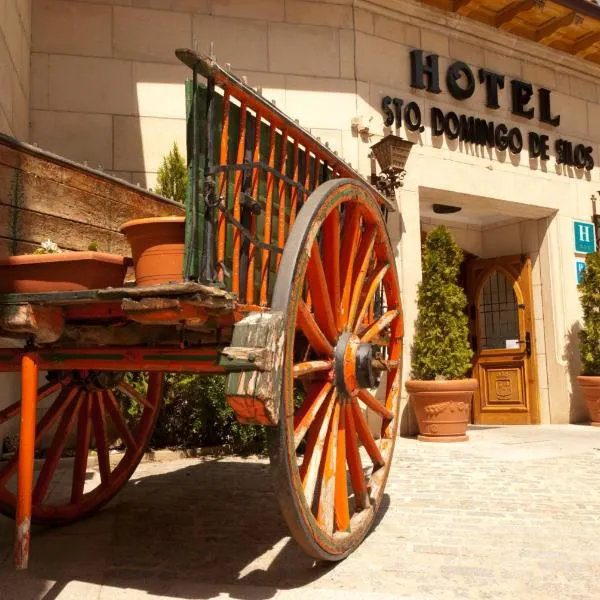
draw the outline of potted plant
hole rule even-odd
[[[580,354],[582,365],[582,375],[578,377],[578,381],[589,410],[592,425],[600,427],[600,253],[596,252],[586,255],[586,266],[582,274],[579,288],[583,317],[583,329],[579,332],[580,342]]]
[[[468,338],[468,320],[465,314],[466,298],[464,291],[457,283],[463,253],[460,247],[455,243],[446,227],[440,226],[428,234],[423,246],[423,267],[422,280],[418,290],[418,315],[412,351],[412,380],[407,381],[406,387],[416,414],[420,434],[418,439],[425,441],[453,442],[467,440],[466,430],[469,420],[471,403],[478,381],[466,377],[471,367],[472,350]]]
[[[185,244],[185,217],[171,217],[153,217],[128,221],[121,226],[120,230],[126,237],[131,248],[137,285],[142,286],[182,281]],[[158,171],[156,193],[180,202],[184,204],[187,185],[187,172],[184,160],[175,142],[172,149],[164,159]]]
[[[98,251],[97,241],[91,242],[86,251],[65,251],[60,249],[56,243],[46,239],[32,254],[15,256],[0,260],[0,293],[34,293],[78,291],[122,286],[127,269],[131,262],[130,258]]]

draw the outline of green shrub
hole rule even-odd
[[[464,291],[457,283],[461,263],[463,259],[462,249],[457,245],[446,227],[440,226],[428,234],[423,246],[422,262],[423,266],[422,281],[418,289],[418,315],[412,351],[412,375],[414,379],[427,380],[443,379],[447,380],[464,378],[471,367],[472,350],[469,343],[468,317],[464,314],[467,301]]]
[[[187,184],[187,169],[184,159],[179,150],[176,142],[174,142],[172,150],[164,157],[161,166],[158,168],[156,193],[181,203],[185,203],[186,190]]]
[[[583,329],[579,332],[580,342],[580,354],[584,375],[593,376],[600,376],[600,253],[596,252],[586,255],[586,267],[582,274],[581,281],[579,285],[580,299],[583,312]]]

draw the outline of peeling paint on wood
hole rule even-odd
[[[283,314],[279,312],[257,313],[250,314],[235,325],[231,345],[222,357],[220,364],[229,371],[230,356],[238,357],[232,366],[236,371],[228,372],[226,391],[227,398],[239,421],[246,424],[277,425],[279,420],[282,371],[285,338]],[[250,370],[252,363],[248,360],[251,355],[255,357],[254,368]],[[257,351],[261,349],[269,351],[259,355]],[[240,366],[244,366],[244,370],[240,370]]]

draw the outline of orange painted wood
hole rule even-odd
[[[333,362],[325,360],[316,360],[312,361],[307,361],[295,364],[293,368],[293,375],[295,378],[307,376],[317,372],[331,371],[333,367]]]
[[[393,420],[393,414],[381,403],[366,389],[360,389],[358,393],[358,397],[367,407],[375,412],[385,420]]]
[[[290,232],[295,220],[297,211],[298,197],[299,192],[296,186],[292,186],[291,191],[290,209],[289,226]],[[293,155],[292,170],[293,175],[292,178],[295,182],[299,182],[299,150],[298,141],[296,138],[294,141]]]
[[[105,406],[118,433],[121,439],[128,449],[133,449],[137,446],[135,440],[127,424],[124,419],[117,401],[112,390],[108,389],[104,393],[103,397],[107,400]]]
[[[71,431],[77,417],[80,406],[80,395],[77,395],[65,410],[55,433],[50,447],[47,452],[44,462],[33,491],[33,503],[37,505],[43,502],[59,461],[63,452],[67,437]]]
[[[122,319],[126,316],[121,307],[120,301],[115,302],[97,302],[82,304],[73,304],[63,308],[64,316],[66,321],[105,319]]]
[[[232,278],[232,292],[239,297],[240,293],[240,261],[241,239],[241,233],[238,228],[233,227],[233,234]],[[236,164],[242,164],[244,160],[244,156],[246,136],[247,105],[243,101],[240,108],[240,127],[238,145],[236,159]],[[241,220],[241,201],[242,171],[236,170],[234,178],[234,197],[233,216],[239,223]]]
[[[298,306],[298,325],[306,337],[312,347],[320,356],[329,357],[333,356],[333,347],[319,326],[303,300],[300,300]]]
[[[79,348],[63,348],[56,350],[39,352],[39,368],[45,370],[79,370],[92,369],[114,371],[184,372],[214,374],[224,374],[224,369],[217,364],[219,348],[207,346],[199,348],[182,348],[120,347]],[[17,359],[22,355],[22,351],[16,350],[4,351],[0,350],[0,356],[8,356],[14,359],[10,361],[0,360],[0,372],[12,372],[16,370]]]
[[[138,392],[135,388],[128,383],[123,381],[119,384],[118,388],[121,392],[133,399],[139,404],[146,407],[151,408],[153,407],[151,400],[142,394]]]
[[[94,437],[97,453],[98,464],[102,483],[108,485],[111,473],[106,430],[106,420],[104,404],[101,396],[99,392],[95,392],[97,401],[92,404],[92,421],[94,433]]]
[[[230,94],[228,88],[224,88],[222,126],[220,153],[220,165],[228,164],[229,123],[230,107]],[[219,281],[224,281],[224,274],[222,266],[225,259],[226,232],[226,218],[222,211],[219,210],[217,228],[217,277]],[[226,171],[219,173],[218,198],[227,198],[227,185],[228,175]]]
[[[328,284],[331,304],[335,313],[337,329],[341,331],[339,320],[339,310],[341,294],[340,263],[340,246],[341,242],[340,221],[340,211],[336,206],[325,220],[323,226],[322,246],[323,250],[323,265]]]
[[[35,433],[35,439],[34,444],[37,444],[41,438],[49,429],[54,423],[56,419],[60,418],[67,407],[77,392],[77,389],[71,388],[65,388],[59,395],[37,425]],[[14,454],[0,470],[0,486],[4,485],[17,470],[19,454]]]
[[[357,398],[352,398],[351,403],[353,412],[354,422],[359,439],[360,439],[376,467],[382,466],[385,464],[380,451],[371,433],[365,418],[358,404]]]
[[[285,243],[286,235],[285,227],[286,223],[286,199],[288,186],[283,180],[279,180],[278,197],[278,247],[283,248]],[[288,142],[288,136],[287,129],[284,129],[281,136],[280,171],[285,174],[286,173]],[[278,270],[282,255],[279,252],[276,257],[276,267]]]
[[[366,317],[370,316],[372,319],[373,302],[376,292],[389,268],[389,264],[378,264],[365,286],[366,291],[362,301],[361,307],[356,318],[354,329],[355,334],[362,325]]]
[[[332,343],[337,339],[337,329],[327,283],[322,262],[318,244],[314,242],[312,248],[310,257],[306,271],[306,276],[312,297],[315,298],[313,305],[315,317],[318,324],[327,338]]]
[[[341,279],[341,287],[342,291],[337,322],[339,331],[341,331],[347,328],[350,302],[352,290],[351,284],[356,254],[359,243],[361,215],[358,207],[347,205],[346,210],[340,263]]]
[[[267,172],[266,189],[266,203],[264,215],[263,234],[263,242],[267,244],[271,244],[272,230],[272,218],[274,194],[274,176],[272,171]],[[262,252],[261,263],[260,298],[259,303],[263,306],[267,306],[270,260],[270,250],[264,248]],[[276,131],[275,127],[271,126],[270,131],[268,158],[268,163],[270,167],[274,169],[275,165],[275,147]]]
[[[337,440],[335,483],[335,521],[337,530],[342,531],[349,531],[350,527],[350,520],[346,468],[346,434],[345,430],[346,412],[346,405],[342,404],[339,416],[339,426]]]
[[[21,402],[22,406],[21,411],[20,431],[18,461],[18,479],[16,521],[16,535],[14,561],[16,569],[22,570],[27,568],[29,559],[30,533],[32,505],[32,494],[34,471],[34,456],[36,429],[36,418],[38,367],[36,354],[27,354],[22,358],[21,375]]]
[[[0,411],[0,425],[21,412],[22,400],[19,400]],[[39,389],[37,395],[37,403],[57,391],[61,388],[61,381],[51,382],[46,384]]]
[[[310,459],[303,482],[303,489],[310,506],[313,500],[317,483],[319,479],[319,471],[322,460],[328,433],[330,429],[331,421],[334,407],[337,403],[337,394],[335,392],[330,395],[328,402],[324,404],[326,411],[322,420]]]
[[[252,242],[249,242],[248,251],[248,266],[246,292],[246,301],[253,304],[255,301],[254,297],[255,293],[254,289],[255,269],[255,258],[256,248]],[[260,158],[260,149],[262,122],[262,115],[260,111],[257,111],[256,116],[253,156],[252,160],[255,164]],[[252,171],[251,198],[257,199],[259,187],[260,170],[255,167]],[[257,226],[256,214],[252,213],[250,219],[250,225],[249,229],[253,238],[256,236]]]
[[[306,443],[302,462],[299,468],[299,473],[302,484],[304,485],[311,460],[315,450],[319,432],[320,431],[326,414],[331,401],[329,398],[328,401],[324,402],[318,412],[314,421],[308,430],[306,438]]]
[[[345,403],[344,410],[346,418],[345,422],[346,444],[347,449],[346,456],[352,487],[354,491],[357,509],[363,509],[369,506],[369,497],[358,446],[358,439],[351,404]]]
[[[325,382],[321,385],[315,384],[309,391],[302,405],[294,416],[294,444],[296,449],[304,437],[314,421],[320,409],[333,387],[330,382]]]
[[[71,495],[71,503],[76,503],[80,501],[83,496],[86,478],[87,466],[91,434],[91,398],[89,393],[85,393],[81,399],[81,407],[79,411],[78,421],[75,462],[74,462]]]
[[[376,235],[376,230],[375,226],[368,226],[363,233],[361,243],[357,254],[351,287],[353,288],[351,292],[348,314],[348,326],[349,330],[353,330],[363,287],[372,258],[373,249]]]
[[[338,436],[339,424],[340,402],[335,402],[333,413],[325,445],[325,455],[320,466],[320,494],[317,515],[317,522],[320,524],[324,531],[330,534],[334,532],[337,458]]]
[[[391,324],[393,320],[397,318],[399,314],[398,310],[394,309],[386,312],[374,323],[373,323],[361,337],[361,342],[365,343],[369,342],[378,337],[379,334]]]

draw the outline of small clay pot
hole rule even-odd
[[[584,398],[585,398],[587,404],[592,426],[600,427],[600,376],[578,376],[577,378]]]
[[[129,258],[102,252],[85,251],[81,252],[65,252],[57,254],[35,254],[16,256],[0,260],[0,293],[34,293],[80,291],[122,286],[128,266],[132,263]]]
[[[183,280],[185,233],[185,217],[155,217],[128,221],[121,226],[120,230],[126,237],[131,247],[137,286],[145,286],[179,282]]]
[[[422,441],[439,442],[458,442],[467,440],[466,430],[469,422],[472,399],[478,384],[477,379],[460,379],[462,380],[432,381],[412,380],[406,382],[406,388],[411,398],[412,405],[415,411],[420,433],[418,439]]]

